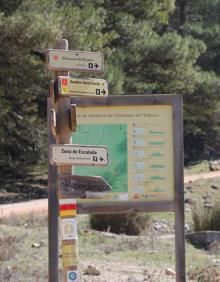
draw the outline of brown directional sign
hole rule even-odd
[[[58,177],[58,194],[64,196],[70,196],[76,198],[99,198],[107,192],[110,192],[112,189],[110,185],[101,177],[97,176],[89,176],[67,175],[61,175],[59,176]],[[100,195],[97,194],[102,194]]]

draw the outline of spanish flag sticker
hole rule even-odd
[[[76,216],[76,200],[74,199],[59,199],[59,203],[60,217],[63,218],[68,217],[72,217]]]

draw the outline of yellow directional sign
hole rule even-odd
[[[96,72],[100,72],[104,70],[104,62],[103,55],[99,52],[91,52],[79,51],[67,50],[49,49],[47,52],[47,66],[49,70],[53,70],[72,71],[81,71]]]
[[[73,78],[65,76],[59,76],[58,79],[57,84],[58,92],[60,95],[73,96],[83,96],[100,97],[104,97],[108,96],[108,86],[106,81],[102,79],[88,78]]]

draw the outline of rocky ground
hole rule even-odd
[[[81,281],[88,282],[140,282],[144,281],[157,282],[166,282],[175,281],[175,251],[174,228],[174,217],[172,213],[163,213],[159,214],[152,214],[152,221],[149,229],[140,236],[134,236],[118,235],[107,232],[99,232],[89,229],[88,216],[79,216],[79,233],[80,267]],[[0,282],[20,282],[47,282],[48,243],[47,239],[48,235],[46,214],[47,208],[47,199],[26,202],[14,204],[8,203],[21,200],[42,198],[47,197],[46,189],[47,177],[36,173],[26,178],[26,184],[22,187],[22,181],[11,182],[10,186],[2,188],[0,195],[1,201],[8,204],[0,206]],[[212,205],[219,196],[220,186],[220,171],[204,173],[200,171],[199,176],[187,175],[185,179],[185,201],[186,231],[191,231],[191,211],[194,203],[200,202],[203,206]],[[207,250],[197,248],[186,242],[186,261],[187,281],[213,282],[220,281],[219,273],[220,265],[220,249],[219,245],[214,244]],[[11,184],[16,186],[13,197],[9,196]],[[60,265],[60,281],[62,281],[62,269]],[[31,180],[32,176],[37,180],[34,184]]]

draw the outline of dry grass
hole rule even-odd
[[[192,209],[192,211],[193,227],[194,231],[206,231],[210,230],[215,231],[220,231],[220,203],[219,201],[214,204],[213,208],[209,207],[203,207],[200,205],[194,205]]]
[[[208,267],[201,268],[197,268],[191,273],[189,273],[189,278],[195,281],[200,282],[219,282],[220,280],[220,275],[219,271],[218,271],[212,266],[206,266]]]

